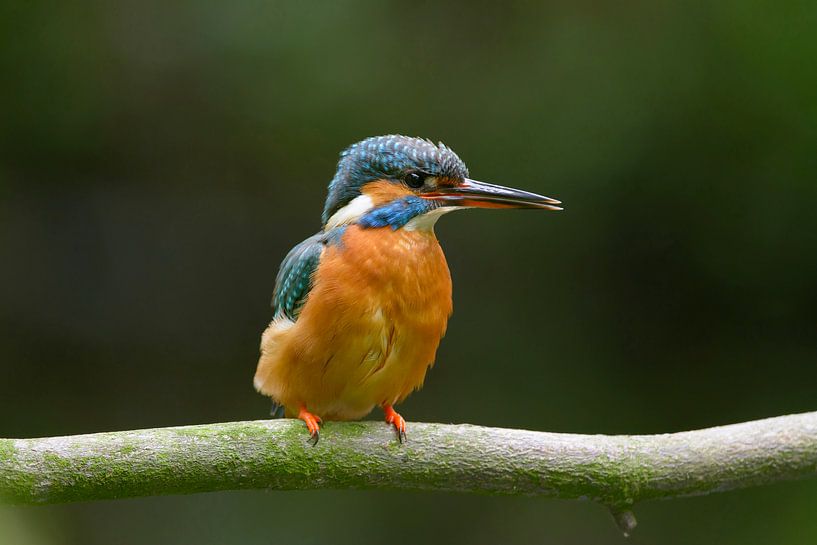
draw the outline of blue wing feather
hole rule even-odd
[[[293,248],[284,259],[276,279],[276,284],[272,301],[272,305],[275,316],[284,315],[292,320],[296,320],[312,286],[312,277],[319,264],[321,255],[326,243],[326,234],[321,232],[305,240]]]

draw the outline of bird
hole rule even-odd
[[[272,300],[273,318],[262,335],[254,385],[256,391],[273,399],[272,417],[296,417],[305,423],[313,445],[317,443],[323,420],[358,420],[379,406],[402,444],[406,439],[406,421],[394,408],[422,384],[433,363],[452,311],[452,280],[446,260],[433,228],[438,219],[449,212],[471,208],[562,210],[560,201],[534,193],[470,179],[466,165],[450,147],[427,139],[397,135],[369,137],[346,148],[340,155],[336,171],[328,187],[320,231],[294,247],[285,257],[277,274]]]

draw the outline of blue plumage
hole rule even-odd
[[[321,255],[325,246],[340,243],[345,227],[339,227],[325,232],[321,232],[305,240],[293,248],[284,259],[277,276],[272,305],[275,316],[284,315],[292,320],[296,320],[312,286],[312,277],[319,264]]]
[[[374,228],[390,226],[394,230],[405,226],[410,220],[435,208],[433,202],[414,196],[410,196],[392,202],[372,210],[367,213],[357,222],[361,227],[368,228]]]

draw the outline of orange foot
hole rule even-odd
[[[321,418],[307,411],[305,405],[301,405],[298,416],[298,418],[304,421],[310,433],[312,445],[316,445],[319,439],[320,422],[322,422]]]
[[[399,442],[402,443],[406,440],[406,420],[399,414],[398,414],[390,404],[384,404],[382,408],[385,414],[385,418],[386,422],[393,425],[396,431]]]

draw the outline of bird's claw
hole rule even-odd
[[[318,443],[320,436],[320,424],[322,423],[322,419],[306,410],[305,406],[301,406],[299,413],[298,418],[304,421],[308,429],[311,436],[309,442],[314,446]]]
[[[385,418],[386,422],[394,427],[397,434],[398,441],[402,444],[407,441],[406,430],[406,421],[400,414],[395,411],[391,405],[384,405]]]

